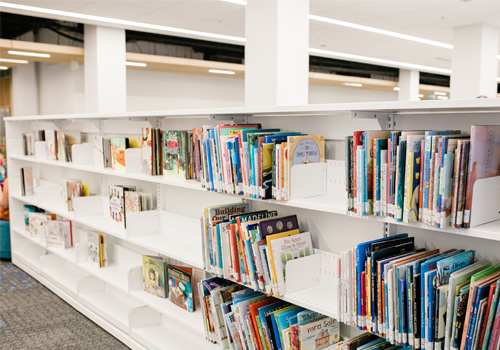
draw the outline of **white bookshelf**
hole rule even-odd
[[[404,224],[385,217],[354,217],[346,212],[343,173],[344,150],[343,139],[355,130],[388,129],[436,129],[449,128],[469,130],[472,124],[500,124],[500,101],[496,99],[360,103],[279,107],[267,107],[95,114],[17,117],[6,118],[8,160],[10,179],[11,236],[13,262],[133,349],[215,349],[219,347],[206,341],[201,311],[189,313],[166,300],[152,296],[142,290],[141,254],[162,254],[197,268],[203,267],[199,217],[203,206],[248,201],[252,210],[277,209],[280,215],[297,214],[301,229],[312,231],[314,248],[336,254],[361,242],[388,234],[406,232],[415,237],[419,247],[476,249],[478,259],[487,259],[497,263],[500,259],[500,220],[467,229],[439,229],[421,223]],[[195,180],[181,181],[168,180],[160,176],[145,176],[140,169],[140,151],[132,148],[126,151],[126,173],[97,167],[93,163],[91,142],[94,135],[117,136],[140,136],[141,127],[152,126],[168,129],[188,129],[206,124],[217,124],[229,120],[263,123],[263,127],[276,127],[313,134],[324,134],[327,141],[327,190],[325,195],[288,201],[264,200],[205,191]],[[49,247],[42,239],[31,237],[24,225],[23,204],[35,205],[72,222],[76,235],[75,247],[65,250]],[[46,160],[44,142],[36,143],[36,156],[24,156],[22,152],[22,133],[42,129],[52,129],[82,132],[83,144],[73,146],[73,163]],[[108,215],[107,189],[110,184],[136,185],[139,190],[153,193],[156,210],[130,215],[126,230],[113,224]],[[326,282],[286,294],[282,299],[330,316],[337,317],[331,286]],[[85,229],[95,229],[107,234],[111,253],[109,267],[95,268],[86,261]],[[61,178],[79,178],[89,183],[91,196],[76,199],[74,211],[70,212],[64,209],[59,198],[59,182]],[[22,166],[33,166],[36,195],[21,197],[19,171]],[[341,325],[342,337],[349,338],[360,332],[354,327]],[[308,274],[307,268],[298,265],[297,273]]]

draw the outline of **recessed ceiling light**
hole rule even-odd
[[[372,62],[377,63],[388,66],[408,68],[416,70],[431,72],[435,72],[445,74],[451,74],[451,70],[414,64],[383,59],[369,57],[357,55],[342,53],[318,49],[310,48],[307,50],[311,53],[315,53],[331,57],[337,57],[357,60],[363,62]]]
[[[448,94],[445,92],[434,92],[435,95],[445,96]]]
[[[128,66],[145,67],[148,65],[146,63],[132,62],[125,62],[125,65]]]
[[[22,64],[26,64],[30,62],[26,60],[9,59],[4,58],[0,58],[0,62],[17,63]]]
[[[436,96],[437,99],[442,100],[448,100],[448,97],[446,96]]]
[[[14,55],[18,55],[35,57],[50,58],[51,56],[50,54],[36,53],[30,52],[26,52],[9,50],[8,53]]]
[[[220,0],[223,1],[233,3],[241,5],[247,5],[247,1],[239,0]]]
[[[362,84],[360,83],[344,83],[344,85],[349,86],[358,87],[362,87]]]
[[[222,74],[233,75],[236,73],[233,71],[220,70],[214,69],[210,69],[209,72],[210,73]]]
[[[0,66],[0,70],[8,70],[8,67],[4,66]]]
[[[86,23],[94,22],[91,24],[98,24],[95,22],[100,22],[100,24],[112,24],[120,26],[123,28],[130,29],[134,28],[137,29],[141,28],[151,30],[156,33],[161,32],[177,33],[204,37],[214,39],[218,39],[239,42],[246,42],[245,38],[217,34],[183,29],[151,24],[98,16],[77,13],[43,8],[10,3],[0,2],[0,7],[10,8],[20,10],[24,12],[33,12],[54,15],[61,17],[66,17],[76,19],[82,19],[87,21]]]
[[[403,39],[431,45],[445,48],[452,49],[453,45],[426,39],[389,31],[348,22],[337,20],[319,16],[309,14],[309,19],[342,26],[361,30]]]
[[[394,87],[393,90],[398,91],[400,91],[400,88],[398,87]]]

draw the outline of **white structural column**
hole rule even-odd
[[[308,103],[308,84],[309,62],[308,46],[309,42],[309,0],[248,0],[246,8],[245,36],[247,40],[245,48],[245,106],[298,105]]]
[[[498,72],[498,62],[497,57],[499,50],[499,28],[494,26],[482,24],[459,27],[454,29],[452,61],[451,90],[450,97],[454,99],[473,98],[483,95],[491,98],[495,98],[497,93],[497,84],[496,80]]]
[[[399,84],[398,101],[410,101],[419,100],[419,71],[411,70],[400,69],[399,74]]]
[[[13,116],[32,116],[40,114],[39,111],[39,102],[38,83],[36,65],[35,61],[28,64],[21,64],[12,68],[12,110],[11,112]]]
[[[85,24],[84,33],[84,43],[85,55],[84,59],[85,95],[86,112],[102,113],[113,112],[126,112],[126,49],[125,30],[113,28],[90,25]]]

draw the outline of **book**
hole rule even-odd
[[[37,207],[32,205],[23,205],[23,209],[25,226],[26,230],[28,230],[29,232],[30,227],[29,214],[38,212],[41,210]]]
[[[336,343],[340,340],[340,328],[337,320],[329,317],[327,317],[300,327],[300,350],[317,350],[326,348]]]
[[[57,131],[56,137],[57,139],[57,159],[62,162],[66,162],[67,161],[66,148],[66,140],[65,133],[61,131]]]
[[[143,267],[143,287],[144,291],[156,296],[163,298],[166,298],[168,294],[167,275],[167,261],[162,257],[158,256],[154,256],[142,255]]]
[[[305,257],[314,253],[312,243],[310,232],[304,232],[296,235],[273,239],[271,242],[274,264],[275,273],[277,278],[277,289],[278,293],[276,295],[286,295],[286,265],[288,261]]]
[[[21,173],[21,183],[22,187],[21,190],[22,196],[30,196],[34,195],[34,187],[33,178],[32,167],[24,167],[20,169]]]
[[[104,150],[103,137],[101,136],[94,136],[93,145],[93,147],[94,165],[99,168],[104,168],[105,166]]]
[[[194,302],[191,282],[192,278],[192,269],[173,265],[169,265],[167,268],[168,278],[168,288],[169,300],[173,303],[190,312],[195,312],[195,306]]]
[[[39,237],[45,237],[45,229],[44,225],[46,221],[50,220],[55,219],[55,213],[53,218],[53,216],[42,213],[34,213],[30,212],[29,215],[29,227],[30,235],[33,237],[41,238]]]
[[[52,247],[69,248],[73,246],[72,231],[72,222],[69,220],[49,220],[44,223],[45,231],[45,236],[46,242],[48,247]]]
[[[147,175],[153,175],[153,162],[154,160],[153,137],[154,130],[150,128],[142,128],[141,147],[142,172]]]
[[[119,186],[109,186],[109,196],[110,216],[113,222],[118,224],[124,228],[125,228],[125,218],[124,195],[124,188]]]
[[[56,135],[56,131],[52,130],[45,130],[45,139],[47,150],[47,158],[51,160],[57,160],[57,150]]]
[[[105,243],[105,234],[100,232],[91,230],[87,230],[87,247],[88,261],[90,265],[98,268],[103,267],[107,265],[107,247]]]
[[[124,137],[110,137],[111,157],[111,165],[112,169],[117,171],[124,172],[126,167],[125,160],[125,151],[128,147],[128,139]]]
[[[188,167],[187,142],[187,135],[186,131],[181,131],[163,130],[163,150],[164,154],[163,163],[164,161],[163,170],[163,174],[166,178],[173,179],[189,179],[187,165]]]

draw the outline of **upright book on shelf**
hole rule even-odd
[[[154,256],[142,255],[143,265],[143,285],[144,291],[156,296],[163,298],[165,298],[168,296],[167,273],[167,261],[163,257],[159,256]]]

